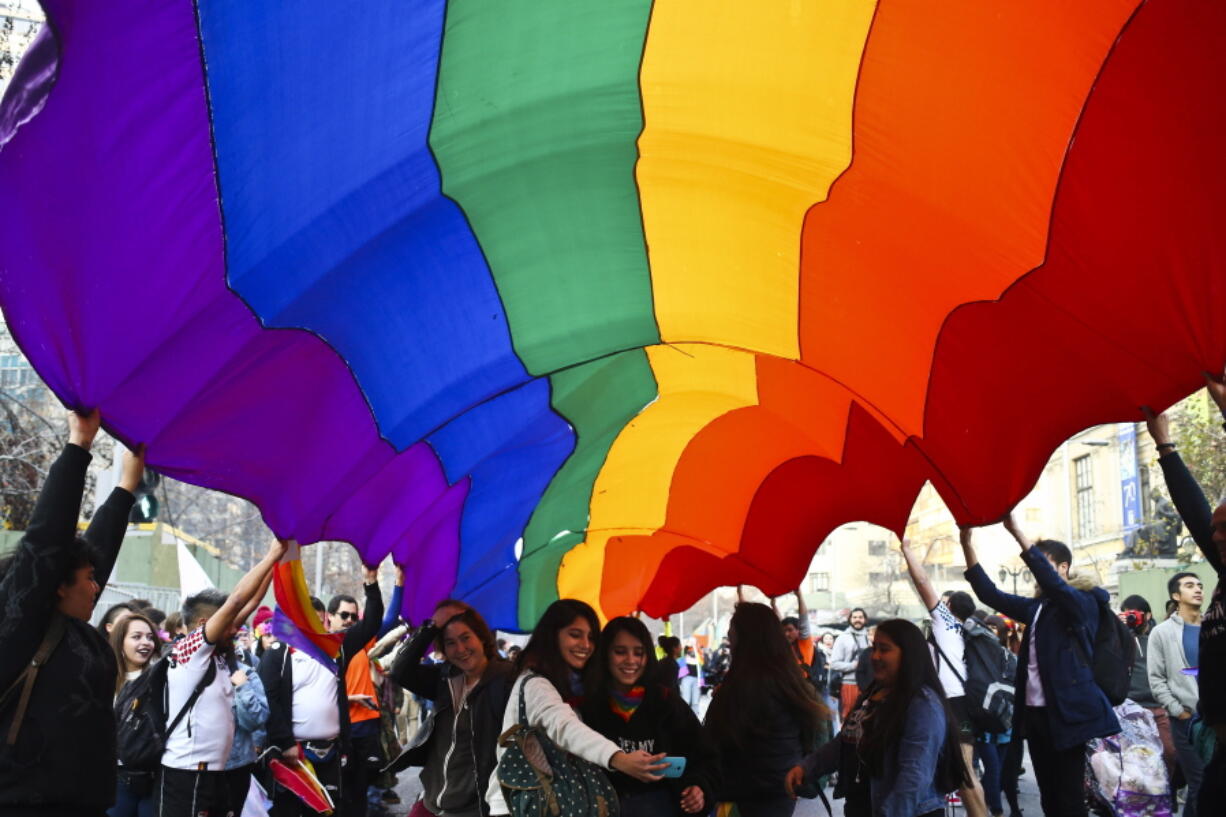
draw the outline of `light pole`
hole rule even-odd
[[[1000,582],[1004,584],[1007,578],[1012,577],[1013,594],[1018,595],[1018,580],[1019,576],[1024,576],[1027,583],[1031,580],[1029,570],[1023,567],[1013,570],[1006,569],[1005,567],[1001,567],[999,571]]]

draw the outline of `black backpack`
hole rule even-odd
[[[955,743],[952,747],[947,740],[942,746],[938,758],[933,783],[937,792],[942,795],[947,795],[964,787],[970,778],[966,768],[960,746]]]
[[[1086,657],[1080,639],[1070,631],[1070,637],[1086,663],[1092,667],[1094,679],[1112,706],[1117,706],[1126,700],[1130,687],[1131,675],[1136,656],[1136,643],[1130,630],[1110,609],[1105,602],[1096,599],[1099,610],[1099,621],[1093,640],[1093,657]]]
[[[983,627],[969,622],[963,629],[964,657],[967,673],[964,683],[965,698],[974,726],[985,732],[1002,735],[1012,727],[1015,699],[1016,657],[1000,643],[996,636]]]
[[[168,694],[167,677],[170,657],[163,657],[144,673],[124,686],[115,704],[118,758],[126,770],[150,772],[159,770],[167,738],[191,709],[205,688],[212,683],[216,675],[216,662],[211,659],[204,675],[183,707],[167,725]]]
[[[824,692],[826,688],[828,675],[826,657],[820,648],[815,646],[812,662],[807,665],[801,665],[809,682],[818,692]]]

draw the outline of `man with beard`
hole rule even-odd
[[[183,624],[188,634],[173,645],[167,672],[168,722],[187,706],[188,710],[166,739],[160,776],[155,794],[160,817],[220,817],[240,813],[249,788],[250,767],[225,771],[236,726],[232,708],[234,689],[225,656],[231,652],[239,624],[255,611],[274,567],[287,548],[283,541],[275,541],[261,562],[246,574],[228,596],[213,588],[188,597],[182,607]]]
[[[831,673],[830,694],[840,696],[840,715],[845,720],[855,702],[860,690],[854,678],[860,654],[869,648],[869,642],[865,627],[867,623],[867,613],[861,608],[854,608],[849,615],[848,621],[849,627],[837,637],[834,646],[830,666]],[[841,678],[841,686],[834,683],[836,676]]]

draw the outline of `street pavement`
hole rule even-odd
[[[401,773],[399,778],[400,782],[396,790],[401,799],[401,804],[389,807],[389,813],[398,817],[406,815],[420,795],[419,769],[412,769]],[[1024,814],[1030,817],[1038,817],[1042,814],[1038,791],[1027,756],[1025,766],[1026,772],[1019,782],[1019,804]],[[798,801],[793,817],[826,817],[826,812],[819,799]],[[833,817],[843,817],[843,801],[830,799]],[[952,807],[946,810],[949,817],[962,817],[965,813],[961,807]],[[831,790],[827,788],[827,797],[830,798]]]

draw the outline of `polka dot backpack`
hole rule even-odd
[[[525,684],[520,687],[518,706],[518,722],[500,736],[499,744],[506,749],[497,767],[497,775],[512,817],[617,817],[619,811],[617,795],[605,771],[596,765],[561,749],[546,735],[543,729],[528,725],[524,695]]]

